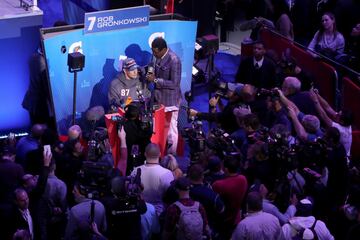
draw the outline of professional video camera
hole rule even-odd
[[[81,169],[78,175],[78,179],[80,183],[80,190],[84,195],[94,199],[98,199],[104,196],[109,190],[109,186],[108,182],[111,175],[112,167],[108,162],[104,161],[92,162],[94,161],[84,161]]]
[[[119,201],[119,205],[117,205],[115,209],[111,209],[111,215],[114,217],[124,215],[131,213],[135,213],[138,209],[139,201],[141,198],[142,187],[141,184],[141,170],[139,167],[135,176],[132,176],[124,177],[124,180],[122,188],[124,189],[124,192],[116,193],[115,195],[116,197]]]
[[[227,93],[229,89],[228,88],[228,84],[226,82],[222,82],[220,81],[215,83],[214,82],[213,87],[215,94],[216,97],[220,97],[226,99],[228,99],[228,97]]]
[[[88,154],[87,159],[90,161],[96,161],[106,152],[104,144],[104,140],[108,138],[107,128],[98,127],[98,128],[92,130],[89,137],[88,144]]]
[[[205,150],[205,135],[202,128],[203,124],[202,121],[196,120],[194,119],[196,118],[191,118],[191,127],[184,128],[183,131],[183,137],[188,140],[191,151],[196,152],[201,152]]]
[[[218,128],[214,128],[210,130],[210,134],[206,140],[206,145],[211,149],[216,151],[219,156],[230,156],[239,155],[240,151],[235,144],[235,141],[231,138],[229,134],[224,131],[223,129]]]

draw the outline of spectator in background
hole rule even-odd
[[[342,34],[337,31],[335,17],[332,13],[327,12],[323,14],[321,21],[321,26],[319,30],[315,34],[313,38],[308,47],[309,50],[314,51],[310,53],[315,57],[319,56],[315,53],[319,53],[325,56],[330,58],[335,59],[340,56],[344,52],[345,44],[345,40]]]
[[[271,51],[272,55],[271,57],[275,62],[277,66],[277,72],[278,78],[281,82],[287,77],[295,77],[300,80],[301,84],[301,90],[304,91],[308,91],[314,84],[313,79],[311,79],[311,77],[309,73],[308,73],[298,65],[296,60],[292,55],[291,50],[290,48],[286,48],[281,54],[280,58],[275,51]]]
[[[14,233],[14,234],[12,238],[14,240],[30,240],[32,239],[30,234],[28,230],[22,229],[18,230]]]
[[[174,179],[175,180],[183,176],[183,172],[182,171],[179,167],[178,163],[176,159],[172,154],[168,154],[162,159],[160,163],[162,167],[169,169],[173,173]]]
[[[169,206],[166,211],[164,227],[163,236],[162,234],[164,240],[179,239],[201,239],[205,236],[209,237],[209,232],[207,218],[205,210],[203,206],[198,202],[191,199],[189,194],[190,186],[190,180],[185,177],[181,177],[175,181],[174,185],[179,195],[179,200]],[[186,211],[187,213],[183,214],[181,213]],[[185,216],[190,216],[191,213],[191,218]]]
[[[44,132],[45,128],[46,130],[46,125],[40,124],[36,124],[31,127],[31,132],[30,134],[19,139],[16,146],[16,162],[24,166],[24,164],[26,157],[27,153],[33,150],[36,150],[39,146],[41,137]]]
[[[15,189],[21,186],[22,180],[24,173],[22,166],[14,162],[15,160],[15,149],[8,146],[3,146],[1,150],[2,154],[0,161],[0,221],[3,223],[4,231],[0,231],[0,239],[6,239],[6,235],[10,235],[9,231],[9,224],[8,220],[11,215],[11,209],[13,197],[12,195]]]
[[[224,167],[226,178],[219,180],[215,181],[212,186],[214,191],[219,194],[224,202],[225,206],[225,210],[223,216],[223,220],[221,224],[219,235],[225,239],[229,239],[233,231],[238,223],[240,222],[241,218],[240,210],[248,187],[248,185],[246,177],[238,173],[239,167],[239,160],[234,157],[229,157],[224,160]]]
[[[320,118],[325,124],[328,127],[334,127],[338,129],[340,133],[340,142],[344,147],[346,151],[347,157],[350,157],[350,153],[352,141],[352,129],[351,125],[353,121],[353,113],[348,110],[344,110],[337,113],[328,103],[317,91],[311,90],[310,95],[314,103],[316,109]]]
[[[236,76],[235,80],[236,82],[252,84],[254,86],[258,88],[263,88],[270,89],[278,85],[276,73],[276,68],[274,63],[272,60],[265,56],[266,50],[265,46],[263,42],[258,41],[254,43],[253,48],[253,57],[245,59],[240,63]]]
[[[350,38],[348,51],[350,56],[349,62],[349,66],[359,73],[360,69],[360,23],[357,23],[353,28],[350,35]]]
[[[263,200],[261,195],[257,192],[250,192],[247,197],[247,208],[248,214],[237,226],[235,230],[232,235],[232,240],[251,239],[267,239],[271,240],[280,239],[278,240],[284,239],[283,233],[278,219],[274,215],[264,212],[263,211]]]
[[[50,107],[51,106],[50,93],[47,80],[46,69],[46,65],[43,50],[40,46],[38,51],[31,56],[28,63],[29,67],[30,77],[29,86],[27,91],[23,99],[22,105],[24,109],[28,111],[30,116],[30,120],[32,124],[40,123],[51,124],[51,120],[50,120],[52,113]]]
[[[280,0],[278,1],[273,1],[274,3],[274,17],[276,29],[281,35],[289,39],[289,40],[293,40],[294,38],[293,24],[292,23],[289,16],[289,8],[285,0]]]
[[[170,183],[175,179],[171,171],[159,165],[160,149],[158,145],[153,143],[149,143],[145,150],[145,154],[146,160],[144,164],[134,169],[131,175],[135,176],[137,172],[137,168],[141,168],[141,181],[144,186],[143,195],[144,200],[154,205],[156,209],[157,214],[159,215],[163,212],[164,208],[162,199],[165,192],[170,185]]]
[[[189,167],[188,174],[187,174],[189,179],[191,183],[190,191],[190,195],[191,199],[198,201],[203,205],[206,211],[208,220],[209,221],[209,225],[212,230],[214,237],[218,231],[219,223],[220,218],[221,220],[221,214],[224,212],[225,208],[224,204],[219,195],[213,191],[210,185],[204,183],[204,171],[203,167],[199,164],[195,164]]]
[[[222,169],[222,162],[220,158],[214,155],[212,156],[210,156],[208,160],[207,170],[205,173],[205,182],[211,185],[216,181],[221,179],[225,178],[225,174],[223,170]]]
[[[146,209],[147,209],[145,213],[141,215],[141,235],[143,240],[150,240],[154,238],[156,239],[156,237],[160,232],[160,226],[158,216],[157,216],[155,207],[151,204],[150,203],[146,203]]]
[[[51,162],[52,157],[51,153],[43,153],[43,166],[42,171],[39,178],[35,177],[30,174],[26,174],[21,178],[24,182],[24,188],[17,188],[14,192],[13,198],[15,205],[13,206],[9,205],[7,209],[0,211],[2,223],[3,223],[3,231],[1,231],[1,237],[11,234],[11,235],[15,233],[18,229],[24,229],[28,230],[32,237],[32,239],[40,239],[39,230],[39,222],[38,213],[42,210],[44,206],[42,206],[40,200],[45,188],[48,175],[50,160]],[[3,238],[8,240],[8,237]]]
[[[34,239],[35,230],[34,227],[34,220],[33,215],[32,217],[33,212],[29,210],[29,203],[30,205],[29,197],[27,193],[24,189],[20,188],[19,188],[14,191],[15,200],[14,198],[15,205],[12,211],[13,211],[10,219],[7,219],[7,223],[8,222],[12,223],[9,225],[11,233],[12,234],[16,233],[19,230],[25,230],[29,233],[30,237],[30,239]],[[9,229],[4,229],[5,231]]]
[[[80,189],[80,185],[78,183],[74,183],[73,192],[75,200],[77,204],[71,208],[69,214],[68,221],[65,232],[65,239],[80,239],[81,227],[83,222],[89,223],[95,222],[101,231],[101,232],[105,232],[107,228],[106,218],[104,205],[100,202],[96,200],[92,203],[92,200],[86,197]],[[91,219],[91,204],[94,204],[94,219]]]
[[[301,91],[301,85],[302,85],[299,79],[295,77],[286,77],[282,85],[282,91],[286,97],[296,105],[299,109],[299,110],[305,114],[317,115],[317,111],[316,110],[313,102],[308,91]]]
[[[55,143],[57,139],[56,133],[51,129],[49,128],[45,128],[47,129],[44,129],[39,142],[38,148],[35,149],[30,151],[26,154],[26,156],[24,164],[24,168],[25,172],[31,174],[35,175],[39,175],[41,173],[43,164],[43,154],[44,146],[47,145],[53,146]]]
[[[286,240],[291,240],[301,231],[303,236],[298,236],[303,239],[310,239],[329,240],[333,240],[334,238],[329,231],[327,227],[324,222],[315,218],[312,214],[313,204],[310,199],[305,198],[301,200],[297,206],[297,211],[296,216],[290,219],[288,223],[282,226],[283,233]]]
[[[49,168],[49,174],[44,194],[43,195],[41,201],[43,203],[42,212],[41,210],[42,216],[39,216],[40,224],[40,233],[42,239],[58,239],[60,240],[63,235],[65,229],[66,221],[67,203],[66,199],[67,189],[65,183],[61,180],[55,175],[56,166],[55,161],[51,161]]]
[[[312,115],[304,115],[293,102],[288,99],[281,90],[278,90],[278,92],[280,99],[282,103],[288,110],[288,114],[290,118],[292,121],[294,128],[298,138],[302,141],[305,142],[309,141],[310,142],[314,142],[318,137],[322,137],[323,133],[320,128],[320,122],[318,118],[316,116]]]
[[[250,192],[253,191],[260,193],[260,194],[262,198],[262,209],[263,211],[271,214],[278,218],[279,221],[281,225],[287,223],[289,219],[295,216],[296,210],[297,198],[295,194],[290,198],[290,203],[287,208],[285,213],[281,213],[277,206],[272,203],[267,197],[269,196],[269,191],[267,187],[259,181],[255,181],[255,183],[251,186],[250,187]]]

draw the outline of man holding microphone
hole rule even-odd
[[[165,123],[170,125],[167,138],[168,142],[168,153],[176,154],[176,152],[178,141],[178,132],[177,123],[180,101],[181,103],[181,90],[180,86],[181,78],[181,63],[180,59],[167,45],[166,41],[162,37],[158,37],[153,40],[151,46],[154,58],[153,61],[150,65],[146,77],[147,81],[152,82],[154,86],[153,96],[155,104],[163,104],[165,107],[165,112],[172,115],[166,118],[169,122]]]

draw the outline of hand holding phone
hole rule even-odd
[[[51,146],[49,145],[44,145],[44,154],[47,155],[51,154]]]

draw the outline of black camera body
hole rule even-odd
[[[117,129],[120,130],[123,126],[125,124],[126,120],[125,118],[119,115],[115,115],[111,117],[111,120],[116,123]]]
[[[192,123],[191,127],[185,128],[183,134],[184,138],[188,140],[189,145],[192,152],[201,152],[205,150],[205,136],[202,127],[202,122],[194,119],[192,119]]]
[[[271,90],[262,88],[257,92],[257,97],[270,97],[272,99],[279,99],[280,97],[279,92],[275,89],[269,89]]]
[[[207,146],[211,149],[216,151],[219,156],[230,156],[239,155],[240,151],[235,144],[235,142],[230,136],[230,135],[220,128],[214,128],[210,130],[210,133],[206,141]]]
[[[90,161],[85,161],[78,175],[78,179],[80,183],[80,190],[82,194],[91,198],[97,199],[101,198],[107,194],[109,190],[108,182],[111,175],[112,166],[105,162],[100,161],[96,162]]]

